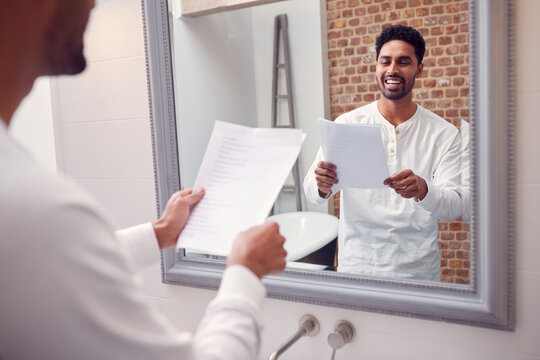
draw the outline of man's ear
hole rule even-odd
[[[423,68],[424,64],[422,63],[420,64],[419,64],[417,68],[416,75],[415,77],[418,78],[420,77],[423,71]]]

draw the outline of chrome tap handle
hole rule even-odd
[[[345,345],[353,340],[355,336],[355,329],[353,325],[348,321],[342,320],[336,324],[335,329],[332,333],[329,334],[327,339],[330,346],[335,350],[339,349]]]

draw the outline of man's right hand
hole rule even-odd
[[[284,270],[286,263],[285,257],[287,253],[283,247],[285,239],[279,232],[279,225],[274,222],[268,222],[261,225],[253,227],[238,234],[233,244],[231,252],[227,259],[227,266],[238,265],[243,265],[253,272],[259,278],[272,273],[279,273]]]
[[[332,186],[338,183],[337,174],[336,172],[337,168],[334,164],[324,161],[320,161],[317,167],[314,171],[316,176],[315,177],[319,192],[320,198],[326,198],[328,194],[332,192]]]

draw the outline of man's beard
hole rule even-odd
[[[58,49],[54,49],[54,47],[46,49],[46,56],[49,75],[72,75],[81,73],[85,70],[87,63],[83,51],[83,46],[76,50],[71,47],[66,47]]]
[[[396,75],[384,75],[380,81],[377,81],[377,85],[379,90],[383,96],[389,100],[399,100],[407,96],[411,92],[414,87],[415,79],[413,78],[408,83],[402,76]],[[384,85],[385,80],[389,78],[396,78],[402,81],[403,86],[401,91],[397,92],[390,91],[385,88]]]
[[[86,22],[76,22],[80,17],[74,18],[66,11],[66,5],[59,5],[53,17],[50,28],[44,33],[44,42],[43,53],[49,75],[71,75],[80,73],[86,69],[86,61],[83,51],[84,47],[83,42],[83,36]]]

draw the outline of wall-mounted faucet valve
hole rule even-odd
[[[328,335],[328,342],[330,346],[334,349],[339,349],[345,345],[345,344],[349,343],[354,339],[355,335],[355,329],[353,325],[348,321],[342,320],[337,323],[334,331]]]
[[[329,334],[327,339],[329,344],[333,350],[331,358],[333,360],[335,357],[335,352],[346,344],[352,342],[355,337],[355,328],[349,321],[342,320],[337,323],[333,332]]]
[[[320,326],[318,320],[314,316],[310,315],[304,315],[300,320],[298,331],[270,355],[269,360],[275,360],[300,338],[304,336],[314,336],[318,334],[320,330]]]

